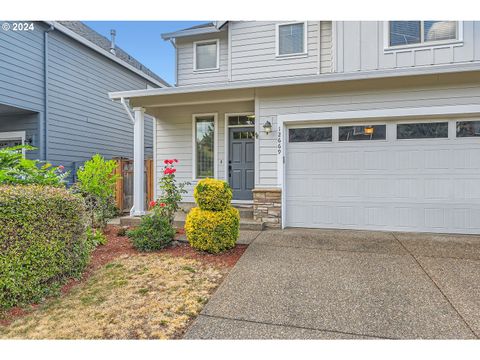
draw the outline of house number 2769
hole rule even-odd
[[[278,154],[281,154],[282,152],[282,143],[281,132],[281,128],[279,125],[277,133],[277,140],[278,144],[277,146],[278,150]]]

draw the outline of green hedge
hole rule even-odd
[[[202,210],[221,211],[228,208],[232,199],[232,191],[229,185],[226,181],[208,178],[199,181],[194,189],[194,197],[195,201]]]
[[[27,186],[0,186],[0,307],[4,308],[39,301],[46,296],[56,293],[66,278],[80,275],[88,262],[93,246],[86,238],[86,212],[83,200],[79,197],[70,193],[65,189],[34,185]]]
[[[215,254],[232,248],[235,246],[239,233],[239,223],[240,219],[239,212],[236,208],[230,206],[221,211],[217,211],[203,210],[198,207],[192,208],[187,216],[185,224],[185,230],[188,241],[193,248]]]

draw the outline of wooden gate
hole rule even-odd
[[[133,160],[121,158],[116,158],[117,166],[115,171],[121,178],[117,180],[116,186],[115,197],[117,207],[123,212],[129,212],[133,205]],[[145,172],[145,209],[148,209],[148,203],[153,200],[154,179],[153,168],[153,159],[147,159],[144,166]]]

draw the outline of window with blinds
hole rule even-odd
[[[300,23],[283,24],[278,26],[278,56],[289,55],[302,54],[306,52],[305,45],[305,23]]]
[[[454,40],[458,38],[458,22],[454,21],[389,21],[389,46],[396,46],[428,43],[437,41]]]

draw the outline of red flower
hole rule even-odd
[[[173,160],[169,160],[169,164],[173,164],[174,161]]]
[[[151,208],[155,206],[156,205],[156,201],[152,201],[154,200],[150,201],[149,205],[150,207]]]
[[[164,160],[164,164],[169,164],[169,160],[165,159],[167,160]]]
[[[176,169],[174,168],[172,168],[171,171],[172,174],[176,172]]]
[[[61,165],[57,167],[58,170],[63,172],[65,168],[63,167],[65,166]]]
[[[178,163],[178,160],[177,159],[173,159],[174,162],[177,163]]]
[[[167,205],[164,203],[160,203],[160,205],[159,203],[160,207],[164,207]]]

